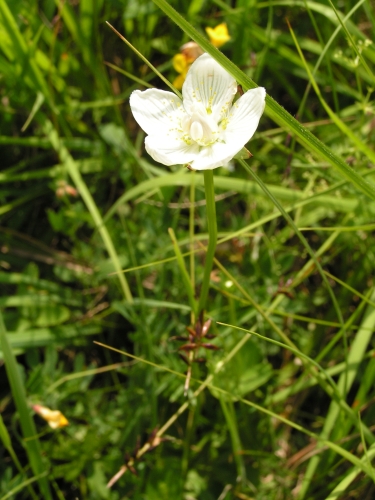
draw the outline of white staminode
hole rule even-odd
[[[265,106],[265,88],[250,89],[232,105],[233,98],[237,91],[237,82],[210,56],[204,53],[192,65],[188,73],[182,89],[183,101],[173,93],[154,89],[143,91],[136,90],[131,94],[130,101],[131,110],[137,122],[146,133],[145,146],[147,151],[153,159],[165,165],[188,164],[195,170],[213,169],[227,164],[244,146],[254,134]]]

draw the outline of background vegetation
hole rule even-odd
[[[374,388],[375,362],[372,335],[375,320],[374,265],[375,163],[374,64],[375,5],[372,0],[334,2],[230,0],[154,0],[0,1],[0,304],[1,310],[0,433],[4,446],[0,451],[0,498],[117,499],[299,499],[374,498]],[[188,396],[184,397],[186,366],[177,353],[180,343],[170,337],[185,335],[191,319],[189,301],[168,229],[174,230],[194,287],[199,288],[204,268],[204,248],[207,236],[202,175],[179,166],[168,168],[153,162],[143,149],[144,135],[130,114],[128,99],[133,89],[166,86],[104,23],[109,20],[170,82],[176,78],[171,59],[192,36],[204,46],[205,27],[226,22],[232,39],[221,49],[238,68],[216,55],[246,90],[254,81],[268,90],[267,108],[249,148],[253,154],[248,171],[236,162],[233,171],[215,169],[219,237],[206,317],[211,318],[217,351],[201,351],[207,362],[194,365]],[[70,425],[54,430],[31,409],[36,403],[62,411]],[[147,441],[154,449],[143,455]],[[119,472],[110,489],[105,485]],[[182,22],[169,6],[184,16]]]

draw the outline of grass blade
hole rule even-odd
[[[37,476],[42,475],[38,481],[39,486],[44,499],[48,500],[52,500],[52,496],[47,478],[44,476],[46,468],[46,464],[42,459],[41,449],[34,422],[31,416],[28,406],[24,387],[17,364],[15,357],[8,341],[7,335],[1,311],[0,313],[0,332],[1,344],[4,357],[6,370],[13,397],[18,411],[25,447],[33,473]]]

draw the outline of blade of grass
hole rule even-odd
[[[334,209],[345,212],[353,212],[360,202],[358,199],[346,198],[341,198],[333,196],[329,196],[329,192],[334,192],[343,185],[335,185],[324,191],[308,196],[303,192],[276,185],[268,185],[268,189],[278,198],[282,201],[293,203],[303,200],[303,203],[317,203],[321,206]],[[127,190],[124,194],[120,196],[108,211],[104,217],[105,222],[112,216],[120,206],[148,192],[153,188],[168,186],[189,186],[192,182],[192,176],[184,170],[179,172],[165,175],[155,178],[148,179]],[[229,190],[244,194],[263,195],[264,197],[264,192],[256,182],[246,180],[237,178],[215,176],[215,186],[220,189]],[[197,186],[204,186],[204,179],[201,174],[197,174],[194,181]]]
[[[333,99],[336,111],[337,113],[339,109],[338,97],[337,99],[336,83],[333,76],[333,72],[330,57],[325,60],[329,76],[330,84],[332,88]],[[310,9],[307,0],[304,0],[307,11],[315,32],[320,44],[320,46],[326,48],[325,43],[317,22],[316,21],[313,13]],[[306,100],[310,90],[310,83],[306,89],[304,93],[303,99],[299,107],[297,114],[298,117],[301,117],[301,112],[304,108]],[[313,69],[313,74],[315,74],[317,68],[317,64]],[[365,0],[359,0],[363,2]]]
[[[117,66],[109,62],[105,62],[106,66],[107,66],[116,71],[122,74],[128,78],[139,84],[147,88],[154,88],[154,85],[150,84],[144,80],[141,79],[137,77]]]
[[[363,300],[361,302],[357,307],[353,313],[347,320],[345,324],[345,328],[341,328],[333,337],[320,351],[316,358],[316,361],[319,362],[327,356],[327,355],[333,348],[339,340],[344,334],[344,332],[349,330],[353,322],[361,315],[366,304],[371,303],[368,299],[368,297],[363,296]],[[372,295],[372,290],[368,290],[368,296]]]
[[[155,74],[159,76],[164,83],[179,97],[181,98],[182,96],[180,92],[169,82],[169,80],[162,75],[157,68],[150,63],[147,58],[142,55],[128,40],[113,27],[110,23],[106,21],[106,23],[119,37],[126,45],[137,54],[137,56],[141,58],[150,68]]]
[[[220,394],[219,399],[222,410],[228,427],[231,438],[234,460],[236,464],[237,472],[237,480],[245,486],[246,480],[246,469],[242,453],[243,449],[241,442],[236,415],[233,405],[232,399],[225,398],[224,395]]]
[[[36,188],[30,193],[24,196],[20,197],[19,197],[11,202],[6,204],[3,204],[0,208],[0,215],[2,215],[29,201],[39,197],[47,192],[47,190],[45,189]]]
[[[347,472],[344,477],[330,493],[325,500],[336,500],[343,497],[343,493],[348,491],[349,487],[362,471],[361,471],[360,467],[356,466]],[[375,456],[375,444],[368,449],[368,450],[365,456],[361,458],[361,461],[366,462],[372,460]]]
[[[31,468],[35,476],[41,476],[38,480],[41,493],[44,499],[48,500],[52,500],[52,497],[48,480],[45,476],[46,464],[42,459],[42,453],[34,422],[30,414],[27,402],[25,390],[15,356],[9,343],[1,311],[0,312],[0,334],[1,344],[5,362],[6,371],[11,390],[19,416],[24,441],[23,441],[28,457]]]

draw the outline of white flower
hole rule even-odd
[[[250,89],[232,105],[233,98],[237,91],[236,81],[208,54],[203,54],[192,65],[188,73],[182,89],[183,101],[173,93],[156,89],[150,89],[143,91],[136,90],[130,96],[130,106],[135,119],[143,130],[148,134],[145,140],[145,148],[153,159],[165,165],[188,164],[195,170],[213,169],[227,164],[244,146],[254,134],[265,106],[265,88]]]

